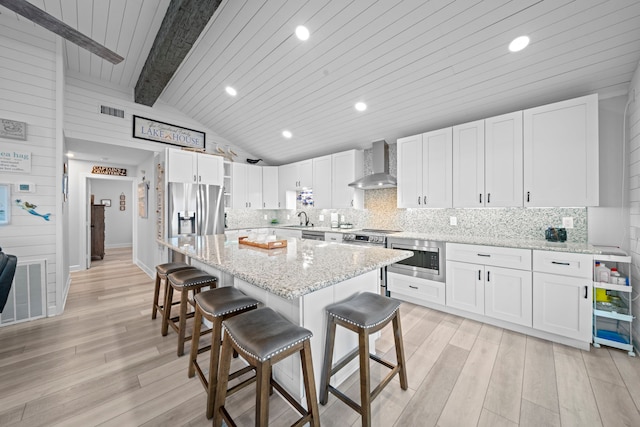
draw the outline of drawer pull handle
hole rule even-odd
[[[487,271],[487,282],[491,281],[490,280],[490,271]]]
[[[481,270],[478,270],[478,280],[481,280]]]
[[[588,297],[588,287],[586,284],[584,287],[585,291],[584,298],[587,299]]]
[[[484,257],[491,257],[491,255],[489,254],[482,254],[478,253],[477,256]]]
[[[568,262],[562,262],[552,261],[552,264],[559,265],[570,266],[570,263]]]
[[[417,286],[409,285],[410,288],[418,290],[417,289],[419,288]]]

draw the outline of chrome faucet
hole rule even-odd
[[[300,225],[308,226],[309,224],[309,220],[307,215],[306,212],[302,211],[300,211],[297,215],[299,218],[300,216]],[[302,221],[301,216],[303,213],[305,217],[305,222],[303,225]]]

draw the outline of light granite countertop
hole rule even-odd
[[[333,243],[292,238],[287,239],[288,247],[268,250],[240,244],[235,240],[227,240],[223,234],[203,236],[175,237],[157,241],[168,248],[220,270],[286,299],[293,299],[315,291],[380,268],[412,256],[412,252],[373,247]]]
[[[601,254],[605,252],[607,248],[594,246],[587,243],[555,242],[549,242],[545,240],[513,239],[503,239],[484,237],[441,235],[411,232],[401,232],[389,235],[387,237],[438,241],[442,241],[452,243],[459,243],[503,247],[552,251],[576,253],[589,254]]]

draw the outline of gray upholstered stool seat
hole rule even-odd
[[[214,426],[221,427],[223,417],[228,425],[235,425],[225,406],[228,376],[232,352],[234,350],[256,369],[257,394],[255,426],[268,426],[268,399],[271,385],[303,416],[293,425],[303,425],[308,422],[313,426],[320,426],[310,345],[311,331],[292,323],[268,307],[264,307],[235,316],[223,322],[224,335],[214,413]],[[279,384],[271,377],[272,365],[296,353],[300,353],[308,411],[303,407]]]
[[[257,308],[259,302],[233,287],[220,287],[199,293],[194,298],[196,309],[194,320],[194,327],[188,372],[188,376],[192,377],[197,373],[207,393],[207,418],[211,418],[213,414],[218,374],[219,356],[221,346],[222,322],[241,313]],[[212,322],[212,327],[206,332],[211,332],[211,344],[199,349],[199,340],[203,317]],[[197,360],[198,355],[211,349],[209,361],[209,373],[206,377]],[[230,379],[236,378],[254,369],[250,366],[239,370],[229,375]],[[233,387],[233,392],[237,391],[255,380],[255,376]]]
[[[339,302],[331,305],[326,308],[328,315],[334,316],[342,320],[362,328],[369,328],[374,327],[384,322],[393,316],[400,306],[400,301],[369,292],[363,292],[345,301]]]
[[[170,325],[178,334],[178,344],[177,355],[181,357],[184,353],[184,343],[192,339],[193,335],[186,336],[186,319],[194,317],[194,312],[187,312],[188,303],[195,308],[195,304],[188,297],[190,291],[194,297],[205,287],[215,288],[217,284],[217,278],[203,271],[196,269],[186,269],[172,273],[168,275],[169,286],[167,289],[165,301],[165,309],[163,314],[162,335],[166,337]],[[171,312],[174,290],[180,292],[180,311],[178,316],[172,317]]]
[[[363,292],[341,302],[330,305],[326,309],[328,316],[325,349],[320,389],[320,403],[326,405],[329,391],[359,413],[362,418],[362,425],[367,427],[371,426],[371,402],[393,378],[395,374],[399,375],[401,388],[405,391],[408,387],[399,311],[400,302],[374,293]],[[330,378],[357,356],[359,356],[360,376],[360,405],[336,388],[330,385]],[[393,323],[396,357],[395,365],[369,352],[369,335],[382,329],[391,322]],[[334,367],[333,362],[333,351],[337,324],[357,333],[359,338],[359,346],[341,359]],[[371,393],[369,358],[389,368],[390,372]]]
[[[182,270],[189,269],[194,269],[195,267],[182,262],[173,262],[156,265],[156,274],[152,312],[152,319],[156,319],[158,310],[163,317],[164,309],[164,304],[159,304],[159,297],[161,284],[164,284],[163,291],[163,295],[166,295],[168,284],[167,276],[172,273]]]

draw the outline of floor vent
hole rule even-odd
[[[112,107],[101,105],[101,113],[104,114],[116,117],[124,118],[124,110],[119,109]]]
[[[46,275],[45,260],[34,260],[22,263],[19,261],[17,266],[13,284],[3,311],[0,315],[0,326],[5,326],[12,324],[44,317],[46,316]]]

